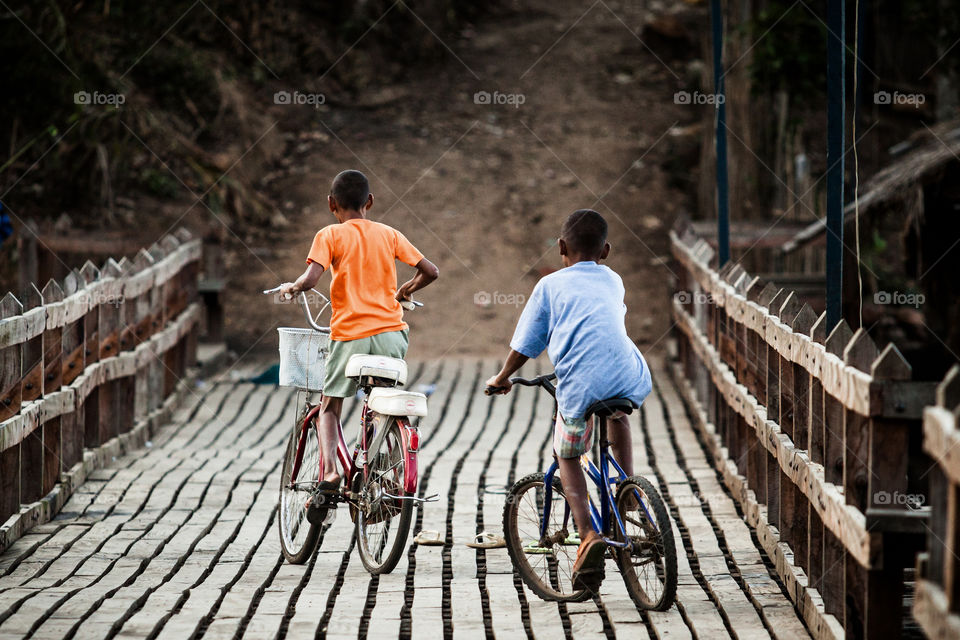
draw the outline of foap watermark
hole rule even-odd
[[[679,291],[674,294],[674,299],[680,304],[715,304],[723,304],[723,297],[714,295],[709,293],[685,291]]]
[[[926,98],[925,94],[919,93],[903,93],[899,91],[890,92],[881,90],[874,93],[874,103],[878,105],[903,105],[912,106],[917,109],[926,102]]]
[[[526,296],[519,293],[508,293],[479,291],[474,294],[474,303],[479,306],[484,307],[490,307],[494,305],[508,305],[516,307],[524,306],[526,300]]]
[[[278,105],[310,106],[317,108],[326,103],[326,99],[323,93],[312,92],[290,91],[282,90],[274,93],[274,103]]]
[[[278,291],[272,295],[274,304],[293,304],[300,305],[304,295],[306,296],[307,302],[312,308],[315,306],[321,307],[330,301],[325,296],[311,290],[300,293],[291,297],[286,297]]]
[[[124,295],[119,293],[103,293],[99,291],[93,291],[89,296],[91,306],[108,305],[116,307],[121,306],[125,301]]]
[[[105,93],[97,91],[90,92],[86,91],[79,91],[74,94],[74,103],[78,105],[105,106],[112,106],[118,108],[126,103],[126,96],[122,93]]]
[[[518,109],[526,100],[525,95],[521,93],[502,93],[498,91],[491,92],[480,90],[473,95],[473,100],[475,104],[482,105],[504,105],[513,106]]]
[[[874,304],[881,305],[911,306],[918,308],[925,303],[925,296],[921,293],[907,293],[896,291],[891,292],[883,291],[879,291],[874,294]]]
[[[910,509],[921,509],[927,500],[923,494],[918,494],[902,493],[898,491],[891,492],[885,491],[877,491],[873,497],[873,503],[878,506],[905,506]]]
[[[720,105],[725,103],[725,94],[704,93],[697,91],[690,92],[682,90],[675,93],[673,99],[675,104],[682,105]]]

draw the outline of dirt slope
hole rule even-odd
[[[265,177],[268,192],[280,204],[285,217],[266,232],[243,234],[246,247],[229,260],[233,283],[228,300],[228,327],[236,351],[273,349],[276,324],[298,323],[296,309],[263,303],[258,290],[298,275],[315,230],[333,221],[325,202],[331,177],[342,168],[359,168],[370,177],[376,200],[371,217],[402,230],[441,269],[441,279],[419,296],[428,306],[407,316],[412,327],[411,351],[420,357],[470,353],[502,354],[524,300],[540,276],[560,266],[555,241],[562,220],[576,208],[593,207],[611,223],[611,267],[623,276],[627,291],[628,331],[643,349],[661,348],[669,323],[666,231],[678,213],[690,206],[690,194],[672,185],[662,166],[677,158],[677,129],[697,119],[699,107],[674,104],[673,95],[680,87],[685,65],[658,50],[659,60],[638,37],[644,18],[636,3],[586,5],[571,1],[541,2],[480,25],[447,44],[451,51],[446,65],[412,73],[412,80],[401,87],[385,87],[350,100],[330,96],[322,108],[278,106],[274,114],[288,138],[287,154],[276,171]]]

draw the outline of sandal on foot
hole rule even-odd
[[[607,544],[597,532],[590,530],[578,549],[577,558],[572,570],[572,582],[575,589],[585,589],[595,592],[599,587],[604,577],[604,566]]]

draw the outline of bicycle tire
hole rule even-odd
[[[391,572],[398,562],[404,549],[409,532],[414,504],[412,500],[395,500],[376,496],[383,490],[400,497],[408,496],[404,488],[407,479],[406,450],[400,426],[395,419],[390,418],[379,451],[367,451],[368,469],[367,479],[359,482],[358,487],[361,500],[372,500],[364,507],[358,508],[355,513],[355,523],[357,546],[363,565],[372,576]],[[395,535],[392,541],[370,542],[379,539],[373,532],[378,529],[386,531],[387,536],[393,526]]]
[[[638,608],[646,610],[665,611],[671,607],[675,598],[677,586],[677,555],[672,526],[666,506],[653,484],[641,476],[632,476],[621,482],[618,488],[615,502],[624,524],[628,526],[627,517],[631,499],[636,500],[634,492],[639,490],[649,509],[633,511],[630,523],[636,528],[627,532],[629,537],[638,539],[638,544],[643,545],[643,553],[636,553],[626,549],[618,550],[614,554],[628,592]],[[663,583],[658,595],[649,586],[654,583],[647,579],[642,580],[647,587],[642,586],[633,559],[642,557],[649,551],[650,563],[640,563],[652,567],[656,581]],[[614,526],[616,537],[623,542],[619,527]],[[656,522],[651,524],[647,515],[651,509]],[[646,577],[650,572],[645,568],[643,572]]]
[[[587,589],[574,589],[572,583],[572,568],[576,558],[576,546],[565,542],[545,547],[540,546],[539,532],[543,513],[543,489],[545,482],[545,473],[537,472],[521,478],[508,491],[503,513],[503,527],[507,549],[514,567],[527,587],[543,600],[562,602],[579,602],[589,599],[592,594]],[[554,474],[552,485],[554,495],[560,497],[551,505],[551,522],[555,522],[554,517],[561,513],[566,501],[559,478]],[[562,515],[555,532],[551,526],[546,534],[568,539],[565,520]],[[541,558],[544,562],[531,563],[531,558]],[[568,518],[570,529],[574,528],[571,514]],[[521,532],[521,520],[529,520]],[[534,490],[532,504],[528,494]]]
[[[297,478],[311,478],[302,482],[317,482],[319,471],[319,459],[320,453],[318,436],[315,425],[310,425],[304,430],[301,423],[297,423],[289,436],[281,471],[278,522],[282,554],[290,564],[303,564],[310,558],[316,549],[321,527],[310,523],[306,518],[306,498],[311,492],[302,489],[296,490],[290,486],[292,470],[296,460],[299,442],[302,437],[306,439]],[[304,531],[303,526],[309,527]]]

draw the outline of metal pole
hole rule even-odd
[[[845,0],[828,0],[828,57],[827,72],[828,94],[827,135],[827,208],[826,237],[826,309],[828,330],[832,330],[842,318],[843,240],[844,224],[844,152],[845,130],[845,48],[844,44],[845,24]]]
[[[711,17],[713,52],[714,87],[716,112],[715,133],[716,173],[716,189],[718,224],[718,267],[722,267],[730,259],[727,147],[725,105],[725,98],[722,55],[723,51],[723,20],[721,0],[711,0]]]

